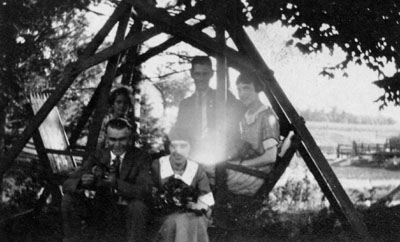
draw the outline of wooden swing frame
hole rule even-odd
[[[131,70],[133,66],[140,64],[178,42],[183,41],[201,50],[217,59],[217,97],[219,108],[223,110],[224,96],[226,89],[222,88],[226,80],[225,71],[227,67],[232,67],[240,71],[249,71],[255,74],[280,121],[281,126],[288,130],[293,130],[299,140],[298,145],[288,152],[286,159],[283,163],[285,168],[296,150],[299,152],[335,211],[344,225],[348,225],[360,240],[367,241],[371,240],[365,224],[358,213],[305,125],[304,120],[300,117],[279,85],[273,74],[258,52],[243,28],[235,19],[235,8],[231,8],[235,3],[231,1],[218,1],[218,7],[213,12],[220,17],[207,16],[206,20],[193,25],[184,22],[200,12],[196,7],[187,8],[182,13],[172,16],[166,11],[155,7],[142,0],[125,0],[120,2],[114,12],[89,44],[77,61],[70,64],[65,68],[63,79],[22,133],[20,138],[12,145],[12,149],[6,154],[6,160],[0,164],[0,171],[4,172],[13,162],[28,141],[35,133],[45,118],[62,97],[75,79],[81,72],[104,61],[108,61],[106,71],[91,100],[84,110],[70,138],[70,143],[74,145],[89,118],[92,114],[98,117],[92,124],[87,143],[86,151],[92,150],[95,145],[100,130],[102,117],[104,117],[107,97],[117,73],[124,73],[124,79],[130,79],[133,71],[124,72],[119,64],[124,53],[129,52],[136,59],[129,62],[130,66],[123,66]],[[137,54],[137,46],[152,37],[162,33],[166,33],[174,36],[158,46],[153,48],[142,54]],[[125,36],[128,21],[132,15],[132,6],[138,15],[133,17],[135,22],[150,21],[154,26],[144,30],[137,27]],[[101,51],[97,51],[100,45],[116,23],[119,23],[115,40],[113,45]],[[216,26],[217,38],[212,38],[200,30],[211,25]],[[236,49],[229,47],[225,44],[225,36],[227,32],[235,44]],[[274,172],[276,181],[282,172]]]

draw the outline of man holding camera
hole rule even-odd
[[[146,205],[151,196],[151,188],[152,184],[149,167],[151,163],[151,159],[149,155],[143,151],[133,147],[131,137],[131,126],[125,119],[114,119],[109,121],[106,127],[106,141],[108,145],[107,149],[98,150],[92,153],[84,163],[82,168],[74,173],[64,182],[63,187],[64,195],[62,201],[62,210],[64,226],[64,242],[82,241],[81,229],[82,215],[90,215],[96,226],[97,231],[102,238],[106,238],[111,232],[121,229],[119,223],[124,217],[127,237],[127,241],[131,242],[144,240],[145,226],[147,222],[149,214],[148,208]],[[88,191],[95,194],[93,199],[89,199],[84,194]]]

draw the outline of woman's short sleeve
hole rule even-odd
[[[278,119],[275,114],[271,109],[269,109],[262,113],[263,117],[262,118],[262,129],[261,127],[262,133],[262,141],[265,141],[269,139],[275,139],[278,145],[280,137],[279,130],[279,123]]]

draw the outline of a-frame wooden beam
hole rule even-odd
[[[112,84],[115,78],[116,70],[117,70],[121,55],[120,53],[110,58],[107,64],[105,72],[102,78],[102,83],[104,80],[105,84],[100,87],[99,94],[100,94],[96,104],[96,108],[94,112],[94,118],[92,122],[91,126],[89,130],[88,139],[86,146],[86,151],[91,151],[96,149],[98,138],[101,128],[104,116],[106,115],[108,108],[108,99]],[[131,13],[131,8],[126,8],[120,20],[115,38],[114,43],[118,43],[124,40],[126,31],[130,17]],[[121,4],[126,5],[123,1]]]
[[[100,95],[100,90],[104,89],[104,87],[106,84],[106,79],[103,78],[100,82],[98,86],[92,96],[88,104],[84,108],[82,113],[78,120],[78,121],[73,130],[69,139],[70,144],[72,147],[77,144],[76,143],[80,136],[83,130],[94,110],[95,110],[96,104],[98,102]]]
[[[81,57],[85,57],[93,55],[97,50],[100,45],[104,42],[104,40],[108,35],[114,26],[123,16],[126,12],[126,11],[130,10],[132,6],[129,4],[125,2],[121,2],[116,8],[112,14],[107,20],[105,24],[102,27],[97,33],[92,40],[87,46],[83,52],[81,56]]]
[[[165,12],[159,9],[153,8],[142,1],[136,0],[126,0],[133,4],[147,20],[152,22],[165,28],[168,33],[181,37],[184,41],[202,50],[215,56],[226,54],[231,56],[235,64],[239,65],[239,70],[255,71],[272,95],[268,97],[276,102],[275,110],[283,110],[286,119],[291,123],[294,128],[296,133],[302,141],[300,149],[305,160],[312,173],[313,173],[322,189],[337,212],[342,215],[344,224],[350,224],[356,235],[363,240],[370,240],[367,229],[359,214],[355,209],[317,145],[305,125],[303,120],[298,114],[278,84],[271,71],[264,62],[252,43],[245,33],[240,25],[241,31],[237,33],[231,30],[230,34],[237,34],[243,37],[243,41],[250,46],[239,43],[235,44],[247,52],[238,53],[231,49],[227,48],[222,49],[218,48],[218,43],[205,34],[197,31],[185,24],[175,24],[174,19]],[[235,28],[235,31],[239,31],[240,29]]]
[[[137,56],[134,64],[135,66],[139,65],[143,63],[149,59],[155,56],[169,48],[177,44],[182,41],[179,37],[178,37],[173,36],[168,39],[162,43],[157,46],[151,48],[144,53]],[[210,26],[210,24],[207,20],[203,20],[198,23],[194,24],[193,27],[199,30],[201,30],[209,26]],[[124,63],[117,71],[117,76],[124,74],[123,73],[126,68]]]
[[[137,58],[139,54],[140,46],[140,44],[130,48],[127,52],[125,58],[125,63],[118,69],[123,69],[121,73],[123,74],[121,82],[121,84],[126,85],[131,85],[133,79],[137,79],[136,77],[138,73],[137,72],[135,68],[139,66],[140,65],[135,65]],[[143,27],[143,23],[136,18],[134,18],[134,22],[132,26],[128,35],[128,36],[133,35],[142,31]],[[118,71],[117,69],[117,75],[115,76],[118,76]]]

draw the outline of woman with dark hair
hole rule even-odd
[[[259,97],[259,93],[262,89],[254,75],[250,73],[243,73],[239,75],[236,83],[240,100],[246,106],[246,111],[242,118],[240,123],[241,131],[241,145],[238,153],[235,159],[228,162],[267,173],[270,172],[276,160],[280,140],[279,125],[278,119],[272,109],[262,103]],[[228,169],[226,171],[226,178],[227,192],[223,192],[217,193],[215,215],[217,222],[224,226],[231,228],[239,227],[240,228],[253,229],[257,228],[256,219],[257,210],[261,208],[263,199],[255,199],[254,197],[264,183],[264,179],[237,171]]]
[[[209,242],[207,230],[211,213],[210,207],[214,205],[214,198],[210,186],[209,181],[204,169],[197,163],[187,158],[190,151],[190,144],[187,137],[172,134],[170,137],[169,149],[170,155],[164,156],[154,161],[152,165],[155,186],[153,194],[156,209],[163,215],[162,224],[154,241],[161,242]]]
[[[132,110],[132,105],[130,93],[128,89],[124,87],[120,87],[112,91],[110,95],[108,100],[109,110],[108,114],[104,117],[99,135],[98,142],[98,148],[105,148],[105,129],[108,122],[113,119],[119,118],[123,118],[129,121],[133,127],[133,131],[137,131],[135,126],[134,117],[128,117],[130,112],[128,111]]]
[[[271,170],[272,166],[276,159],[280,140],[279,127],[279,122],[273,110],[262,103],[259,97],[259,93],[262,89],[256,81],[256,77],[251,73],[243,73],[239,75],[236,83],[240,100],[246,106],[246,111],[240,123],[241,131],[241,139],[246,148],[246,154],[241,154],[240,160],[233,162],[240,165],[266,172],[267,173]],[[251,196],[255,194],[264,182],[263,179],[252,176],[231,170],[228,170],[228,178],[227,185],[229,190],[234,194]]]

